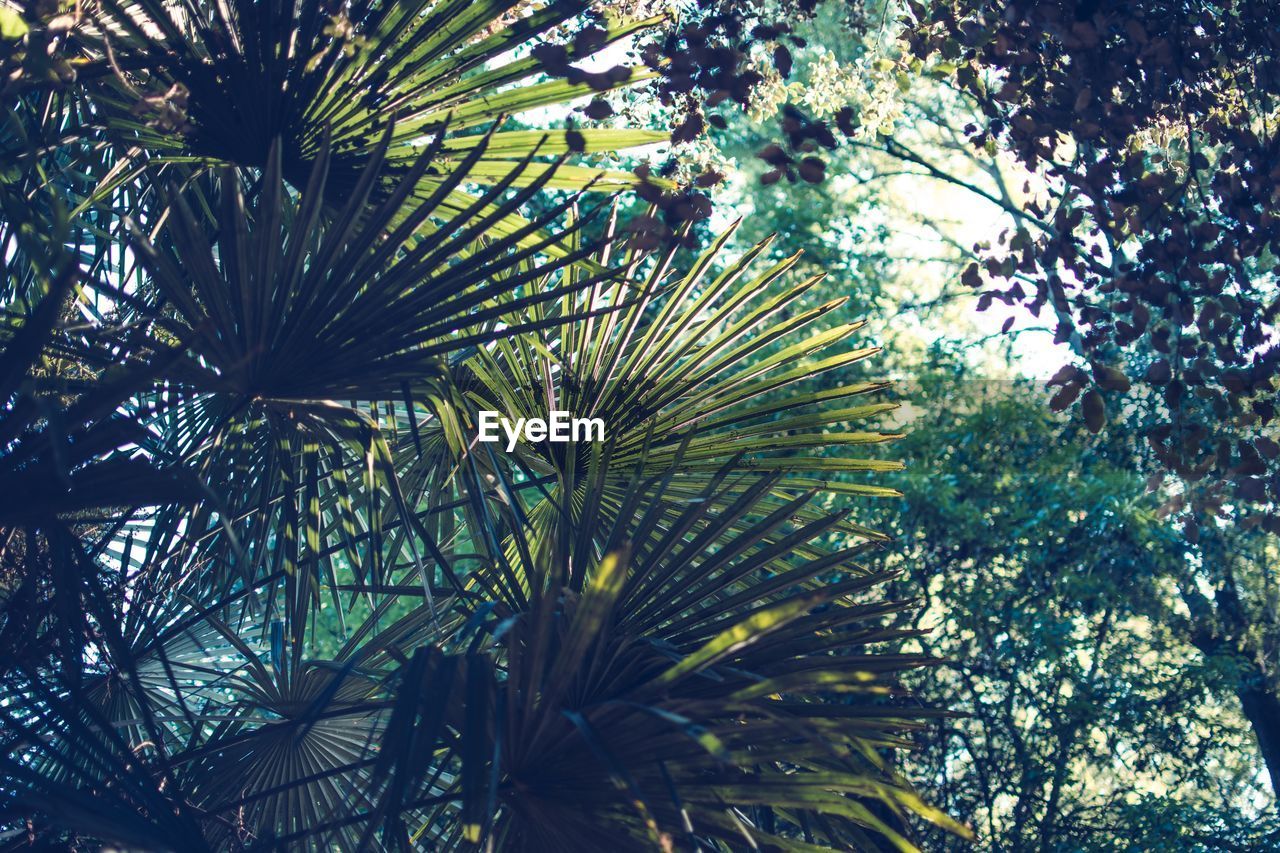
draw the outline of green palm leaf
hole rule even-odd
[[[761,554],[770,548],[759,536],[744,543],[742,560],[708,561],[707,543],[722,540],[731,522],[704,514],[672,548],[659,513],[615,528],[600,562],[589,563],[579,592],[565,585],[566,566],[540,562],[528,607],[509,614],[499,608],[465,655],[419,650],[401,689],[412,701],[396,701],[378,766],[385,772],[378,827],[369,827],[363,840],[410,836],[446,846],[520,850],[635,849],[750,844],[766,850],[808,849],[799,839],[839,846],[872,847],[877,836],[914,850],[893,823],[910,811],[963,832],[905,788],[881,753],[906,745],[900,733],[931,713],[888,703],[895,672],[929,662],[926,658],[879,653],[877,646],[904,636],[879,621],[905,604],[875,597],[884,576],[867,576],[849,563],[857,548],[813,561],[790,554],[790,572],[777,577]],[[629,489],[627,504],[636,509],[665,500],[653,483]],[[745,515],[768,516],[759,488]],[[645,620],[643,606],[663,608],[666,616]],[[812,528],[799,536],[817,548]],[[818,576],[826,582],[815,588],[803,581]],[[413,805],[434,804],[415,815]]]
[[[731,256],[732,227],[700,254],[622,247],[616,215],[601,225],[587,200],[638,184],[610,155],[667,138],[644,128],[535,128],[582,99],[642,81],[648,71],[575,68],[656,22],[604,21],[582,0],[516,1],[101,0],[59,20],[51,58],[68,71],[61,91],[29,79],[0,122],[3,291],[0,295],[0,796],[0,845],[205,850],[909,849],[915,820],[964,831],[919,799],[894,767],[913,730],[944,713],[902,700],[899,674],[933,661],[899,647],[918,635],[892,622],[908,604],[883,592],[891,575],[858,564],[884,538],[853,518],[851,500],[895,493],[863,477],[898,467],[873,447],[896,436],[873,425],[890,408],[854,367],[874,354],[837,302],[809,303],[819,277],[791,280],[797,258],[770,259],[768,242]],[[528,420],[562,410],[606,423],[605,441],[477,443],[479,411]],[[55,30],[44,20],[26,47]]]
[[[166,398],[182,401],[155,420],[159,452],[183,456],[199,467],[242,528],[250,567],[237,570],[249,579],[282,570],[299,580],[295,593],[315,600],[314,577],[303,583],[295,571],[301,558],[340,538],[350,546],[358,535],[381,538],[385,504],[391,515],[407,518],[393,463],[376,419],[357,407],[410,397],[438,397],[450,354],[508,335],[570,322],[573,316],[548,317],[536,307],[564,298],[565,288],[547,280],[544,271],[588,260],[590,247],[534,265],[539,246],[521,248],[522,233],[509,239],[493,235],[493,226],[542,186],[537,182],[503,197],[509,185],[499,184],[463,213],[423,236],[422,228],[449,193],[449,185],[420,205],[406,200],[417,176],[429,169],[444,137],[424,151],[398,192],[380,201],[371,200],[389,140],[389,130],[359,185],[337,212],[326,210],[329,159],[326,146],[300,194],[286,191],[279,146],[263,177],[259,195],[246,197],[241,174],[228,170],[170,194],[170,212],[150,235],[138,234],[138,256],[148,276],[133,302],[145,302],[136,319],[153,321],[159,338],[185,341],[185,357],[165,367]],[[204,533],[195,557],[231,572],[225,522],[203,509],[192,519],[170,523]],[[395,553],[410,553],[429,587],[421,557],[433,547],[418,537],[397,539]],[[366,508],[360,520],[340,478],[349,475]],[[382,580],[380,546],[359,562]],[[525,233],[550,225],[570,200],[527,227]],[[568,286],[583,288],[595,280],[589,276]]]
[[[374,195],[390,193],[418,159],[424,142],[447,130],[450,140],[436,151],[430,172],[415,176],[410,197],[419,201],[434,196],[455,170],[463,167],[469,182],[483,186],[513,180],[516,187],[544,183],[548,188],[614,190],[635,184],[634,174],[588,167],[560,169],[544,159],[572,152],[610,152],[665,141],[663,131],[593,128],[541,134],[520,131],[498,132],[487,142],[475,131],[512,115],[571,102],[603,90],[640,82],[647,74],[621,66],[601,77],[583,74],[584,79],[545,79],[544,64],[528,51],[553,31],[582,19],[587,3],[564,0],[530,11],[515,1],[414,0],[408,3],[359,2],[335,11],[320,0],[250,0],[204,5],[145,1],[104,3],[96,28],[86,28],[80,37],[88,56],[112,56],[126,76],[98,90],[97,99],[111,133],[160,158],[265,168],[278,139],[285,176],[294,186],[303,186],[330,137],[328,197],[343,204],[374,156],[383,132],[394,123],[386,158],[389,167]],[[582,60],[657,23],[650,19],[594,28],[565,47],[565,61]],[[443,212],[460,213],[477,200],[469,189],[455,189],[441,204]],[[494,228],[505,235],[524,229],[526,222],[509,211]],[[462,163],[475,146],[484,146],[477,162]],[[523,159],[537,153],[544,160],[517,170]]]
[[[581,278],[569,268],[559,277],[566,296],[546,309],[547,316],[600,314],[549,333],[503,336],[453,370],[454,394],[437,398],[455,425],[427,422],[417,446],[402,446],[399,465],[411,505],[437,495],[451,483],[464,492],[479,492],[483,478],[500,475],[521,487],[521,505],[539,531],[553,539],[557,525],[580,531],[592,507],[604,507],[604,525],[614,518],[633,470],[648,476],[675,471],[668,495],[680,501],[696,500],[731,459],[736,472],[777,472],[768,500],[778,509],[805,493],[818,491],[840,496],[893,496],[893,489],[857,480],[860,475],[899,469],[899,463],[862,453],[896,435],[859,424],[894,409],[894,404],[859,400],[883,388],[885,383],[845,380],[846,368],[877,353],[876,348],[849,345],[861,323],[827,324],[842,302],[797,309],[819,278],[786,283],[797,257],[762,266],[767,242],[734,259],[722,258],[730,228],[684,272],[672,275],[675,250],[652,258],[629,257],[626,276],[580,289],[570,286]],[[509,420],[547,418],[555,409],[604,421],[608,444],[539,442],[497,447],[475,443],[479,411],[495,411]],[[844,518],[833,530],[858,540],[884,537]],[[607,457],[609,474],[596,484],[600,455]],[[473,467],[477,481],[466,484]]]

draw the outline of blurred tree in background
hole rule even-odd
[[[1084,366],[1083,387],[1109,374],[1092,368],[1051,312],[993,311],[998,293],[972,289],[968,267],[1010,250],[1009,237],[1038,232],[1027,206],[1057,197],[1052,175],[1020,159],[997,132],[973,139],[997,119],[999,72],[959,74],[961,55],[921,59],[911,53],[916,25],[951,15],[953,4],[869,6],[852,18],[846,4],[825,3],[793,31],[806,45],[793,49],[787,77],[763,63],[762,97],[751,115],[735,115],[699,149],[709,167],[725,174],[733,211],[753,211],[750,228],[784,235],[773,250],[838,255],[847,275],[826,282],[816,301],[838,293],[867,308],[889,360],[879,363],[896,379],[907,471],[892,480],[905,494],[900,506],[877,514],[879,526],[899,537],[875,562],[902,568],[925,599],[912,624],[927,626],[949,662],[946,679],[916,683],[922,701],[940,701],[973,714],[932,731],[911,761],[940,801],[972,821],[985,849],[1280,849],[1275,803],[1278,637],[1275,537],[1259,522],[1269,500],[1204,500],[1236,475],[1174,476],[1150,439],[1168,421],[1166,386],[1105,387],[1108,427],[1095,435],[1091,417],[1051,414],[1064,406],[1060,381],[1044,386],[1064,361]],[[810,153],[825,160],[822,182],[771,180],[775,119],[789,108],[852,132]],[[1131,341],[1105,362],[1142,375],[1160,352]],[[1046,65],[1066,56],[1053,41],[1040,42],[1024,26],[1018,50],[1041,49]],[[1034,271],[1018,268],[1010,280],[1032,285]],[[1187,415],[1213,417],[1203,396]],[[1265,300],[1269,278],[1264,274],[1250,292]],[[1043,245],[1022,243],[1043,264]]]

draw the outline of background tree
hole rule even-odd
[[[1140,849],[1166,844],[1195,849],[1271,849],[1276,843],[1272,786],[1240,693],[1262,686],[1267,658],[1208,629],[1213,613],[1189,617],[1203,590],[1225,582],[1209,548],[1228,547],[1236,556],[1236,581],[1264,594],[1272,537],[1257,527],[1231,525],[1191,546],[1160,493],[1148,493],[1142,444],[1115,427],[1095,437],[1081,423],[1051,414],[1038,382],[1008,371],[1016,356],[974,343],[992,333],[962,325],[970,306],[956,300],[913,311],[927,335],[948,321],[948,342],[933,345],[915,338],[906,322],[887,332],[890,370],[911,379],[892,391],[907,411],[890,422],[903,431],[905,472],[888,480],[906,493],[902,503],[873,514],[875,527],[897,538],[867,561],[905,569],[912,586],[925,590],[927,607],[908,616],[905,623],[934,630],[929,647],[947,649],[944,676],[915,684],[919,696],[974,715],[932,731],[923,750],[908,759],[937,799],[971,821],[985,849],[1115,849],[1118,836]],[[911,305],[922,267],[903,265],[904,281],[880,283]],[[1273,609],[1252,594],[1247,600],[1265,626]],[[922,438],[927,435],[945,435],[941,449]],[[843,236],[838,226],[825,238],[835,243]],[[926,844],[945,848],[949,842],[936,836]]]
[[[1111,431],[1100,436],[1047,410],[1044,393],[1027,380],[976,381],[960,367],[926,373],[910,395],[916,414],[906,442],[908,470],[896,480],[904,492],[903,505],[881,524],[900,532],[905,548],[884,558],[887,565],[902,564],[925,590],[926,608],[912,624],[931,627],[951,664],[945,678],[920,685],[921,693],[972,713],[928,734],[928,746],[913,757],[936,786],[938,801],[971,818],[992,849],[1272,849],[1280,843],[1274,818],[1257,822],[1248,817],[1271,800],[1240,691],[1251,682],[1254,661],[1225,637],[1209,645],[1194,606],[1200,580],[1189,566],[1211,560],[1220,546],[1242,553],[1271,546],[1268,535],[1229,529],[1233,542],[1205,540],[1192,552],[1134,466],[1133,440]],[[915,443],[924,433],[946,436],[944,452]],[[1264,565],[1267,557],[1253,554],[1237,564]]]

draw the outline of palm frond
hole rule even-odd
[[[564,582],[575,573],[565,565],[540,563],[533,595],[523,611],[496,610],[466,650],[420,649],[411,662],[380,751],[381,802],[364,840],[413,837],[451,848],[484,847],[517,850],[708,848],[746,844],[763,849],[790,850],[817,844],[866,848],[878,837],[913,850],[897,826],[907,812],[957,827],[925,804],[894,774],[886,753],[908,745],[901,734],[934,713],[893,703],[895,672],[929,663],[928,658],[880,653],[876,647],[903,637],[880,620],[906,604],[875,597],[886,576],[868,576],[847,564],[856,549],[815,561],[793,557],[790,572],[776,576],[763,556],[771,546],[756,534],[735,557],[718,562],[706,549],[730,523],[705,514],[671,545],[670,532],[654,513],[635,524],[615,526],[605,558],[586,567],[578,591]],[[663,501],[660,485],[634,486],[627,502],[637,508]],[[768,488],[754,489],[748,515],[771,515],[760,503]],[[799,540],[814,542],[817,529],[796,530]],[[804,581],[822,576],[817,588]]]
[[[148,235],[138,235],[138,256],[148,275],[136,298],[146,305],[139,319],[153,319],[157,338],[185,341],[185,356],[164,369],[165,395],[179,401],[155,422],[166,443],[158,450],[190,459],[225,500],[234,519],[244,518],[251,573],[281,569],[293,576],[303,547],[314,555],[341,534],[349,545],[357,532],[381,535],[383,499],[394,516],[407,517],[392,460],[376,418],[358,407],[409,397],[439,397],[450,354],[477,347],[500,337],[569,322],[573,317],[548,318],[537,306],[563,299],[566,287],[548,281],[544,272],[588,259],[587,245],[560,259],[536,259],[539,247],[521,248],[520,237],[491,237],[490,226],[541,186],[535,183],[498,202],[505,186],[496,186],[467,213],[424,236],[419,228],[437,209],[431,200],[415,205],[397,226],[415,175],[429,168],[442,136],[419,157],[415,171],[396,193],[376,204],[370,199],[391,132],[386,134],[358,189],[333,216],[324,210],[329,160],[326,147],[301,193],[286,191],[279,146],[257,195],[247,199],[240,174],[226,170],[216,179],[171,192],[171,213]],[[225,562],[228,553],[216,534],[223,521],[198,514],[184,529],[212,532],[198,559]],[[344,481],[349,472],[368,510],[357,520]],[[380,556],[360,562],[381,582]],[[419,557],[430,547],[410,539],[400,542]],[[528,228],[541,229],[559,215],[555,208]],[[590,275],[568,286],[582,289],[596,279]],[[269,530],[281,533],[266,554]],[[315,592],[309,581],[298,588],[300,596]]]
[[[608,157],[666,138],[653,130],[522,126],[645,76],[624,66],[593,72],[576,65],[648,28],[654,20],[604,21],[583,1],[101,0],[31,30],[72,71],[53,86],[23,77],[0,123],[0,261],[0,753],[0,850],[98,846],[161,850],[381,850],[910,849],[914,821],[966,831],[920,800],[894,767],[913,730],[946,712],[920,707],[898,687],[901,672],[934,662],[901,649],[918,634],[892,627],[905,602],[858,561],[884,538],[856,522],[853,500],[896,493],[863,477],[899,467],[874,448],[896,436],[873,425],[890,408],[858,366],[874,354],[838,301],[811,304],[819,276],[792,280],[797,258],[772,258],[768,241],[731,257],[732,227],[700,254],[622,246],[617,220],[587,206],[641,181]],[[477,442],[479,412],[528,421],[562,411],[604,422],[603,441]]]
[[[624,276],[583,287],[572,268],[556,274],[565,296],[545,308],[546,316],[587,315],[588,319],[541,333],[504,336],[452,369],[453,395],[436,398],[455,426],[442,417],[414,430],[415,444],[402,443],[397,466],[412,506],[451,484],[467,493],[482,492],[487,478],[501,477],[522,488],[519,505],[542,535],[555,538],[555,528],[604,530],[618,516],[627,484],[637,470],[645,477],[673,471],[667,495],[677,502],[698,500],[731,459],[738,472],[774,472],[779,475],[764,500],[778,509],[813,491],[844,498],[893,496],[894,489],[858,480],[861,475],[900,469],[898,461],[859,453],[898,436],[871,426],[857,427],[896,408],[894,403],[861,400],[886,387],[884,382],[848,379],[849,368],[879,351],[875,347],[850,345],[862,323],[829,324],[843,301],[799,309],[819,277],[786,282],[797,257],[762,265],[766,242],[731,260],[724,257],[731,227],[683,272],[673,271],[676,249],[651,257],[636,253],[626,259]],[[600,420],[607,430],[607,441],[519,442],[513,447],[476,444],[480,411],[494,412],[508,420],[549,419],[554,411]],[[845,517],[832,530],[855,540],[883,540],[883,536]],[[604,512],[596,528],[584,520],[593,511]],[[675,503],[665,511],[672,523],[680,512]]]
[[[452,179],[459,168],[474,185],[544,185],[550,188],[611,191],[635,185],[634,174],[588,166],[557,167],[549,161],[517,168],[526,157],[617,151],[666,140],[665,131],[576,127],[553,132],[499,131],[486,140],[479,128],[497,126],[505,117],[562,104],[643,80],[648,72],[620,66],[606,72],[573,71],[563,78],[549,78],[534,46],[545,47],[548,35],[574,24],[580,32],[556,54],[562,64],[582,60],[657,23],[657,19],[587,26],[585,1],[564,0],[529,10],[515,0],[415,0],[407,3],[361,2],[335,8],[321,0],[243,0],[214,4],[115,1],[103,3],[94,27],[85,27],[80,38],[89,57],[110,56],[119,71],[96,96],[111,132],[160,158],[265,168],[279,143],[286,180],[303,187],[327,144],[331,176],[326,186],[330,201],[342,205],[376,155],[382,133],[394,123],[383,174],[373,196],[387,195],[413,170],[425,141],[447,131],[449,139],[435,150],[431,169],[414,175],[410,192],[417,201],[441,195],[436,204],[453,216],[470,209],[478,197]],[[492,227],[496,233],[513,234],[527,226],[517,213],[508,212]]]

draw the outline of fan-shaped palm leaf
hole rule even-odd
[[[354,404],[435,395],[451,352],[575,319],[569,315],[547,318],[536,306],[564,298],[563,288],[547,281],[543,270],[572,264],[589,256],[587,247],[534,265],[540,245],[519,248],[520,235],[492,238],[491,225],[543,186],[536,182],[499,201],[508,185],[497,184],[464,215],[456,216],[426,239],[415,233],[448,189],[418,204],[406,201],[416,175],[429,166],[444,137],[438,136],[394,194],[371,204],[390,130],[346,204],[332,218],[324,212],[329,160],[326,146],[301,194],[286,191],[278,146],[257,197],[247,201],[239,174],[226,171],[207,193],[173,192],[171,213],[152,235],[139,241],[139,257],[148,275],[135,300],[146,300],[159,335],[186,341],[186,357],[166,368],[167,394],[183,401],[156,423],[163,451],[194,458],[213,489],[226,496],[233,519],[245,518],[250,574],[282,568],[292,574],[304,545],[313,554],[331,535],[381,534],[381,500],[403,518],[405,514],[389,452],[376,422]],[[369,512],[357,521],[343,481],[350,468]],[[206,509],[182,523],[185,530],[217,532],[222,523]],[[224,561],[228,552],[214,535],[194,559]],[[362,563],[380,580],[380,547]],[[525,229],[531,232],[555,220],[557,208]],[[298,577],[297,593],[314,599],[314,586]],[[212,240],[203,210],[217,210]],[[430,546],[406,540],[416,559]],[[459,167],[451,180],[461,180],[467,171]],[[589,275],[571,287],[590,286]],[[391,222],[409,208],[399,226]]]
[[[300,826],[320,825],[358,812],[364,803],[355,792],[371,787],[372,746],[390,708],[384,684],[394,666],[426,641],[437,638],[455,619],[440,620],[421,604],[391,619],[389,602],[370,614],[331,658],[317,659],[285,637],[277,620],[261,635],[251,614],[254,596],[243,591],[201,606],[170,589],[153,589],[154,574],[137,573],[123,578],[124,589],[108,590],[85,555],[70,555],[69,563],[84,570],[66,583],[80,589],[90,623],[100,628],[96,641],[91,632],[58,636],[91,661],[82,675],[63,667],[33,667],[25,657],[0,670],[0,777],[6,781],[7,808],[17,808],[39,831],[66,832],[158,850],[233,849],[265,843]],[[337,828],[329,835],[345,849],[356,849],[356,837]],[[134,605],[115,613],[110,605],[128,600]],[[74,541],[64,535],[59,541],[74,550]],[[45,624],[56,627],[61,617],[53,616]]]
[[[634,175],[584,166],[538,165],[511,175],[526,156],[612,151],[664,141],[663,132],[621,129],[498,132],[488,141],[473,131],[507,116],[559,104],[643,79],[643,73],[620,66],[606,73],[570,72],[563,79],[545,78],[545,65],[530,48],[556,29],[578,23],[579,34],[558,52],[556,66],[583,59],[655,23],[651,20],[583,28],[586,2],[565,0],[530,9],[516,0],[413,0],[407,3],[361,2],[336,7],[321,0],[235,0],[229,3],[205,4],[140,1],[103,3],[96,27],[86,27],[81,39],[90,55],[111,54],[126,75],[98,95],[111,129],[129,142],[163,157],[266,167],[273,144],[281,140],[285,176],[297,187],[305,183],[329,133],[332,139],[329,198],[340,205],[359,183],[384,130],[394,122],[388,164],[375,195],[391,192],[417,161],[422,144],[448,127],[449,135],[435,151],[430,168],[413,175],[412,195],[419,200],[434,196],[442,213],[454,216],[470,209],[476,198],[450,178],[464,162],[468,180],[480,185],[510,182],[580,190],[591,184],[603,191],[633,185]],[[514,234],[527,224],[510,210],[490,226],[495,233]],[[476,162],[466,161],[481,146]]]
[[[696,499],[730,459],[740,471],[776,472],[780,475],[766,501],[782,506],[810,490],[845,496],[890,496],[894,490],[854,479],[858,474],[899,469],[897,462],[855,452],[896,437],[893,433],[849,426],[893,410],[894,403],[857,401],[885,387],[883,382],[847,380],[848,367],[877,353],[877,348],[848,345],[861,323],[828,324],[843,301],[798,308],[820,277],[786,282],[797,257],[760,265],[769,244],[755,246],[739,258],[723,258],[731,227],[683,272],[674,273],[675,249],[656,257],[630,256],[625,276],[580,289],[567,286],[579,276],[573,269],[564,271],[565,297],[546,308],[546,316],[599,314],[547,334],[511,335],[481,349],[452,371],[456,392],[443,400],[445,417],[413,430],[413,445],[404,438],[397,466],[411,505],[434,499],[451,484],[464,493],[482,491],[487,477],[502,476],[521,494],[520,507],[544,535],[557,525],[580,531],[584,514],[603,508],[608,522],[637,467],[647,476],[677,468],[666,494],[679,501]],[[524,442],[496,445],[477,442],[479,411],[491,411],[507,419],[549,419],[555,410],[602,421],[607,442]],[[869,539],[884,538],[848,519],[837,525],[843,535]]]
[[[633,486],[624,497],[629,523],[611,525],[604,560],[588,564],[578,591],[564,582],[575,574],[568,566],[540,562],[532,598],[523,610],[494,610],[487,650],[478,637],[465,655],[420,649],[409,668],[386,734],[375,776],[384,778],[377,819],[364,838],[428,838],[442,847],[524,850],[644,849],[748,844],[761,849],[798,850],[820,843],[869,849],[880,836],[907,850],[911,846],[893,824],[910,811],[959,829],[905,788],[882,753],[906,745],[899,733],[930,713],[891,703],[894,673],[928,659],[881,652],[876,646],[904,636],[878,623],[905,603],[876,599],[875,588],[886,576],[869,576],[849,564],[857,547],[809,559],[790,552],[788,571],[776,573],[772,546],[756,526],[721,560],[709,543],[722,541],[731,522],[706,511],[677,531],[645,508],[670,500],[652,482]],[[759,501],[769,491],[768,484],[748,490],[745,515],[761,522],[775,515]],[[838,519],[789,530],[789,539],[811,544]]]
[[[186,340],[193,356],[169,376],[199,390],[232,394],[247,399],[294,401],[375,400],[399,397],[405,384],[420,388],[442,373],[441,355],[494,338],[499,321],[507,322],[506,335],[547,323],[521,322],[519,311],[562,297],[561,289],[543,286],[542,274],[529,268],[537,248],[519,249],[511,239],[492,239],[492,225],[542,184],[534,184],[486,212],[508,186],[504,183],[427,240],[415,236],[416,226],[435,213],[440,197],[412,203],[407,197],[414,178],[429,166],[442,138],[425,150],[399,191],[368,208],[383,162],[385,139],[334,219],[325,218],[323,197],[330,178],[327,148],[319,155],[305,189],[295,198],[284,189],[281,148],[276,148],[258,196],[247,201],[239,174],[227,171],[214,184],[213,198],[173,193],[171,214],[154,237],[141,239],[141,260],[149,275],[148,289],[170,306],[174,316],[158,320],[168,333]],[[217,207],[216,238],[210,240],[199,206]],[[589,254],[584,250],[567,259],[547,262],[555,269]],[[403,212],[405,220],[394,229],[391,222]],[[511,302],[494,303],[497,296],[512,296]],[[468,172],[460,167],[454,178],[460,181]]]

